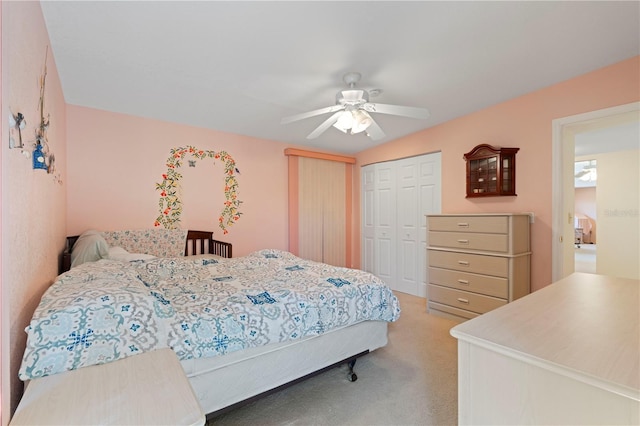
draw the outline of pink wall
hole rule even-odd
[[[437,151],[442,151],[442,213],[517,212],[535,212],[535,222],[531,225],[532,239],[532,289],[537,290],[551,283],[551,257],[552,209],[551,200],[552,120],[591,111],[629,103],[640,100],[640,56],[630,59],[561,83],[505,102],[371,149],[361,152],[356,157],[359,166]],[[520,147],[516,157],[517,175],[516,186],[518,197],[494,197],[483,199],[465,199],[465,165],[463,154],[482,142],[501,147]],[[360,214],[354,213],[354,264],[360,265]],[[354,173],[354,212],[360,212],[360,173]]]
[[[262,248],[288,249],[287,157],[283,153],[288,146],[282,143],[87,108],[68,105],[68,205],[67,228],[70,235],[81,233],[88,229],[109,230],[151,228],[159,212],[158,202],[160,195],[155,186],[167,170],[166,163],[172,148],[190,145],[202,150],[227,151],[235,160],[240,173],[237,177],[239,185],[238,197],[243,201],[241,219],[228,229],[229,233],[224,236],[218,225],[218,218],[224,202],[223,163],[219,160],[215,163],[210,159],[196,160],[196,167],[188,167],[187,162],[181,167],[183,209],[181,229],[214,230],[214,238],[233,243],[234,256],[241,256]]]
[[[1,227],[2,253],[2,425],[6,425],[22,394],[22,385],[17,376],[26,341],[25,329],[42,294],[57,275],[59,256],[63,248],[66,231],[66,177],[65,173],[66,143],[66,107],[53,55],[49,49],[45,93],[45,114],[50,116],[50,126],[47,132],[50,151],[55,153],[57,168],[62,184],[45,171],[32,169],[32,160],[24,157],[18,149],[9,149],[9,132],[2,131],[2,223]],[[39,82],[44,69],[46,48],[50,44],[39,2],[1,2],[3,21],[2,33],[2,118],[3,124],[11,112],[23,112],[28,126],[23,131],[23,141],[28,152],[33,151],[35,131],[40,119],[39,103],[40,91]]]

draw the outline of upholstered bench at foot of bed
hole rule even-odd
[[[9,425],[61,425],[65,424],[138,425],[205,425],[205,415],[174,352],[170,349],[161,349],[155,351],[139,354],[106,364],[92,366],[31,380]]]

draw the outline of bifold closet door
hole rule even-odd
[[[299,157],[298,170],[298,207],[299,211],[298,228],[298,242],[299,256],[304,258],[337,266],[346,266],[346,218],[345,214],[346,206],[346,163],[313,158]]]
[[[426,296],[426,223],[425,214],[441,213],[441,156],[439,152],[420,156],[368,165],[362,168],[362,265],[364,270],[373,273],[383,280],[394,290],[423,297]]]
[[[374,258],[376,275],[386,282],[395,284],[397,272],[397,263],[395,259],[395,255],[397,251],[396,242],[397,236],[396,221],[397,211],[396,188],[396,165],[392,162],[379,163],[375,165],[375,171],[374,222],[375,226],[374,233],[374,245],[375,251]]]
[[[396,161],[396,204],[397,208],[396,221],[396,249],[395,253],[396,271],[396,286],[399,291],[419,296],[419,288],[424,275],[419,267],[420,259],[424,257],[424,251],[420,242],[426,234],[426,228],[423,232],[421,226],[425,221],[424,217],[420,209],[419,178],[419,162],[415,157]]]

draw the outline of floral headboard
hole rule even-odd
[[[175,229],[156,229],[126,230],[101,232],[109,247],[121,247],[132,253],[144,253],[153,255],[159,257],[179,257],[184,255],[187,230]]]

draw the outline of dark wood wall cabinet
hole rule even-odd
[[[516,166],[515,157],[520,148],[499,148],[486,144],[480,144],[464,155],[466,162],[466,197],[509,196],[516,196],[515,179]]]

